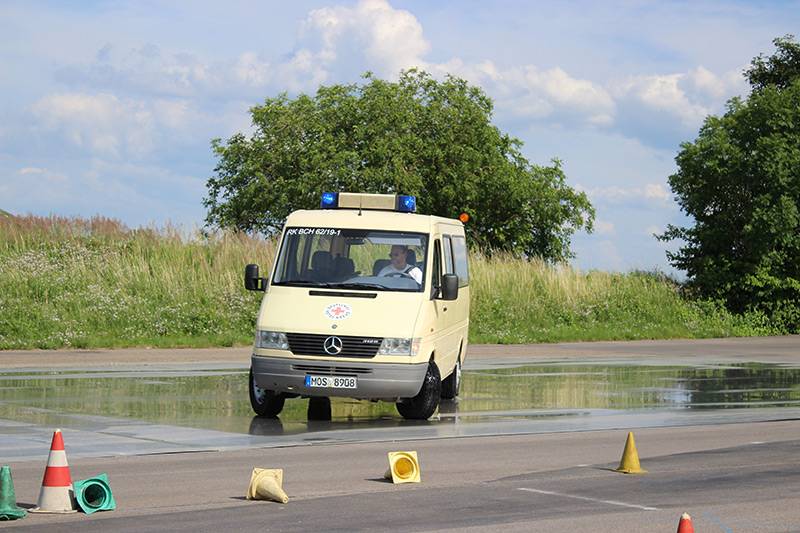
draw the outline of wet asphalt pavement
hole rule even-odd
[[[800,522],[800,337],[471,347],[458,402],[445,402],[430,421],[402,421],[392,404],[333,400],[329,420],[309,420],[308,400],[289,400],[279,419],[258,419],[251,414],[247,393],[248,347],[220,350],[145,350],[49,352],[0,352],[0,457],[12,467],[20,507],[35,506],[54,428],[61,427],[73,481],[106,472],[117,503],[116,511],[66,515],[33,515],[0,526],[33,531],[180,531],[259,530],[278,531],[675,531],[682,512],[691,513],[695,531],[799,531]],[[290,503],[248,502],[244,497],[252,468],[282,468]],[[382,478],[389,450],[418,450],[422,482],[396,486]],[[644,475],[615,474],[628,432],[635,432]]]
[[[695,341],[654,341],[515,346],[472,346],[465,364],[460,398],[443,402],[430,421],[403,421],[392,404],[333,398],[330,419],[317,420],[306,399],[290,399],[278,419],[255,418],[249,405],[247,383],[249,348],[194,350],[150,350],[26,352],[0,352],[0,447],[5,464],[40,458],[55,428],[61,428],[73,458],[293,446],[324,442],[337,443],[548,433],[557,432],[721,424],[800,419],[800,336],[759,339],[714,339]]]

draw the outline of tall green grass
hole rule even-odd
[[[0,349],[26,348],[166,346],[227,346],[250,342],[259,301],[243,289],[243,267],[249,262],[270,263],[275,246],[270,242],[240,234],[221,233],[203,236],[198,232],[172,226],[132,230],[117,221],[97,217],[92,219],[26,216],[0,219]]]
[[[681,285],[663,274],[648,272],[612,273],[600,271],[585,272],[568,265],[551,265],[536,259],[525,259],[502,254],[490,257],[478,254],[470,257],[472,299],[470,341],[481,343],[522,343],[611,340],[690,338],[767,335],[776,332],[761,315],[733,316],[719,303],[687,300],[683,297]]]
[[[201,346],[228,346],[250,344],[260,297],[243,289],[243,268],[249,262],[268,268],[275,253],[274,242],[242,234],[221,232],[210,234],[173,226],[132,230],[118,221],[102,218],[28,217],[0,217],[0,349]],[[775,332],[761,315],[733,316],[717,303],[685,301],[678,283],[658,274],[637,272],[624,274],[584,272],[565,265],[556,266],[511,256],[474,254],[471,258],[471,343],[511,343],[765,335]]]

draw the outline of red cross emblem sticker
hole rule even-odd
[[[325,316],[330,319],[335,320],[341,320],[347,318],[351,315],[352,311],[351,307],[347,304],[343,303],[334,303],[327,306],[324,311]]]

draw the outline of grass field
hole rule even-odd
[[[171,226],[132,230],[115,220],[103,217],[0,217],[0,349],[207,346],[251,344],[259,296],[244,290],[242,280],[244,265],[255,262],[265,268],[272,262],[275,247],[272,241],[231,233],[204,235],[199,231]],[[506,255],[473,254],[470,259],[471,310],[470,341],[474,343],[512,343],[769,335],[776,332],[761,315],[734,316],[713,302],[689,301],[682,296],[679,284],[661,275],[644,272],[619,273],[585,272],[566,265],[553,265]]]

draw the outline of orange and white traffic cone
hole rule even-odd
[[[50,513],[71,513],[77,511],[77,507],[65,452],[61,430],[57,429],[54,434],[37,506],[29,512]]]
[[[677,533],[694,533],[693,527],[690,516],[684,512],[680,519],[678,528]]]

